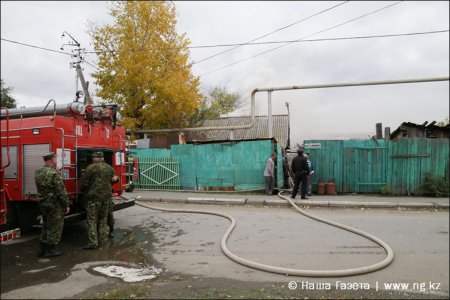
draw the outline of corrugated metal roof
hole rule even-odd
[[[198,133],[204,135],[206,140],[214,141],[237,140],[246,140],[265,139],[269,138],[268,133],[268,116],[255,116],[255,125],[249,129],[245,129],[233,130],[232,135],[230,130],[199,131]],[[289,120],[288,115],[273,115],[273,123],[272,132],[275,139],[281,146],[285,147],[288,139],[288,130]],[[230,126],[245,125],[251,123],[251,116],[241,116],[239,117],[229,117],[207,120],[203,124],[203,126]]]

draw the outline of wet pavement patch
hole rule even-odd
[[[62,281],[72,274],[74,266],[87,262],[120,261],[145,267],[151,266],[155,263],[151,252],[154,248],[153,244],[155,240],[153,233],[147,228],[142,228],[138,226],[126,229],[117,229],[113,238],[97,249],[87,251],[80,248],[87,243],[87,236],[85,222],[65,225],[61,243],[56,247],[65,254],[61,256],[52,258],[37,258],[39,231],[32,232],[28,237],[33,234],[36,238],[10,244],[2,244],[0,248],[1,254],[1,294],[28,286]]]

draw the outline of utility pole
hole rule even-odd
[[[82,85],[84,93],[85,93],[85,103],[83,104],[92,104],[92,102],[88,89],[88,85],[85,80],[83,75],[82,70],[79,64],[78,65],[77,63],[76,68],[77,73]]]
[[[87,104],[92,103],[88,90],[88,86],[85,81],[80,64],[85,60],[82,54],[85,50],[75,38],[71,36],[68,32],[64,31],[62,34],[61,38],[67,36],[72,40],[68,42],[70,43],[63,44],[60,49],[64,51],[64,46],[71,46],[76,48],[72,50],[72,54],[71,56],[73,60],[70,64],[70,68],[75,68],[76,72],[75,80],[75,89],[76,87],[75,93],[79,92],[78,91],[78,84],[80,80],[85,96],[86,96],[85,101]]]
[[[81,61],[82,62],[81,52],[81,48],[76,48],[78,49],[72,50],[73,53],[71,57],[75,60],[71,63],[71,67],[76,64],[78,65]],[[76,72],[75,79],[75,92],[77,92],[79,88],[78,87],[79,81],[79,77],[78,72]]]

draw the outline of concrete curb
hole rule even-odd
[[[400,208],[434,208],[435,206],[435,204],[433,203],[399,203],[398,206]]]
[[[252,199],[246,199],[246,205],[264,205],[264,200]]]
[[[263,204],[267,206],[290,206],[290,203],[284,200],[278,199],[273,199],[268,200],[264,200]]]
[[[300,201],[295,201],[296,204],[300,206],[321,207],[329,207],[329,201],[320,201],[306,200],[302,200]]]
[[[243,205],[246,203],[246,199],[237,199],[217,198],[200,198],[188,197],[187,199],[187,203],[191,203],[210,204],[214,204],[233,205]]]
[[[365,208],[396,208],[398,207],[398,203],[386,202],[362,202],[362,207]]]
[[[141,198],[137,200],[139,201],[154,202],[177,203],[187,203],[187,199],[173,198],[163,198],[165,199],[160,198],[158,202],[158,200],[154,200],[151,198]]]
[[[329,201],[329,207],[351,207],[360,208],[362,207],[362,203],[358,203],[350,201]]]
[[[383,208],[408,209],[406,208],[415,209],[449,209],[449,204],[437,202],[422,203],[412,202],[405,203],[383,202],[365,202],[343,201],[325,201],[303,200],[295,200],[295,205],[306,207],[315,207],[358,208]],[[267,199],[263,200],[239,198],[219,198],[203,197],[170,198],[152,197],[142,197],[136,200],[140,201],[173,203],[209,204],[218,205],[256,205],[276,207],[289,207],[290,205],[287,201],[280,199]]]
[[[449,209],[449,204],[447,203],[434,203],[436,209],[437,208]]]

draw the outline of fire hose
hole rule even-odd
[[[336,277],[358,275],[373,272],[381,269],[389,265],[394,260],[394,252],[388,244],[375,236],[358,229],[332,221],[312,215],[299,208],[291,199],[281,192],[277,195],[283,199],[287,200],[296,211],[309,218],[353,233],[359,235],[372,241],[381,246],[386,252],[386,256],[382,261],[366,266],[348,269],[326,270],[317,270],[295,269],[279,267],[263,264],[246,259],[239,256],[230,251],[227,246],[227,241],[235,227],[236,223],[235,219],[231,216],[227,214],[219,212],[203,210],[181,209],[164,208],[151,206],[137,201],[135,203],[140,206],[159,211],[181,213],[193,213],[214,215],[226,218],[232,222],[229,226],[221,240],[221,248],[224,254],[232,260],[240,264],[248,267],[266,272],[276,273],[286,275],[308,277]]]

